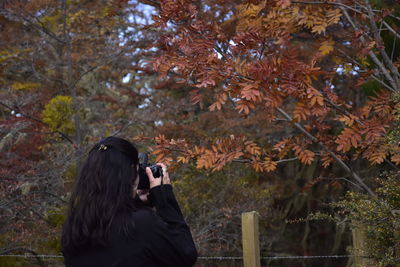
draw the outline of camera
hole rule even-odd
[[[138,157],[139,159],[139,168],[138,172],[139,176],[139,183],[137,189],[143,189],[141,190],[149,189],[150,187],[149,179],[146,173],[146,167],[149,167],[152,173],[154,178],[161,178],[163,175],[163,171],[161,166],[154,164],[152,164],[148,163],[148,157],[147,153],[139,153]]]

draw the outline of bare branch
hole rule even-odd
[[[392,92],[396,92],[396,90],[389,85],[387,84],[376,76],[377,75],[371,74],[371,77],[381,84],[382,85]],[[349,57],[345,52],[338,48],[337,47],[337,51],[341,52],[343,56],[344,56],[353,63],[357,65],[362,68],[364,68],[364,65],[359,62],[353,58]]]
[[[158,9],[162,8],[161,7],[160,3],[158,1],[154,0],[139,0],[140,3],[152,6]]]
[[[400,34],[393,29],[387,22],[383,20],[383,25],[385,25],[389,31],[391,31],[396,37],[400,39]]]
[[[2,102],[0,102],[0,105],[10,110],[11,111],[15,111],[22,115],[24,117],[39,123],[43,125],[46,125],[42,120],[38,119],[27,114],[22,112],[19,107],[15,107],[13,108]],[[50,133],[56,133],[60,135],[60,136],[68,141],[72,144],[74,144],[74,142],[68,136],[68,135],[60,131],[55,131]]]
[[[292,158],[283,159],[276,161],[276,163],[283,163],[293,161],[300,160],[296,157]]]
[[[22,251],[30,253],[35,256],[35,257],[38,262],[38,263],[41,267],[45,267],[46,266],[42,259],[40,258],[36,252],[30,249],[22,247],[16,247],[12,248],[7,248],[3,249],[0,251],[0,255],[6,255],[12,252],[17,251]]]
[[[123,49],[119,52],[116,54],[111,55],[104,58],[103,59],[100,63],[95,66],[92,67],[80,74],[78,78],[73,81],[69,86],[70,91],[71,89],[71,88],[75,87],[82,78],[88,74],[94,71],[98,68],[106,64],[108,64],[116,60],[128,50],[128,46],[127,48]]]
[[[12,10],[6,9],[2,9],[0,12],[0,14],[4,14],[16,17],[16,18],[20,19],[34,28],[60,43],[65,44],[65,41],[61,39],[55,34],[47,28],[45,26],[41,21],[34,16],[33,17],[37,20],[40,25],[40,26],[35,23],[22,14],[27,12],[22,11],[24,10],[18,9],[22,12],[18,13],[10,11]],[[33,16],[29,14],[31,17]]]
[[[399,88],[397,85],[397,84],[386,68],[385,66],[377,57],[373,52],[374,51],[369,51],[368,55],[370,56],[375,63],[383,73],[387,80],[389,81],[391,85],[396,91],[400,89]],[[358,30],[358,28],[350,16],[345,8],[341,8],[345,16],[349,22],[355,30]],[[364,43],[365,43],[365,38],[362,36],[360,36],[360,40]]]
[[[361,11],[352,7],[339,2],[330,2],[312,1],[292,1],[292,3],[299,4],[319,5],[330,5],[337,6],[339,7],[348,9],[353,11],[357,13],[362,13]]]
[[[365,0],[366,6],[367,6],[368,18],[369,19],[372,30],[373,35],[378,45],[377,46],[378,50],[379,50],[386,65],[390,70],[393,74],[393,77],[396,90],[400,90],[400,83],[399,79],[400,75],[397,69],[394,65],[392,61],[391,61],[384,48],[381,44],[383,44],[383,41],[381,37],[374,18],[374,14],[371,7],[369,0]]]
[[[331,178],[325,177],[321,177],[322,180],[343,180],[351,184],[361,190],[362,190],[364,189],[357,184],[344,177]]]

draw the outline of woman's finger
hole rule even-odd
[[[166,165],[162,163],[157,163],[157,165],[162,167],[163,175],[163,176],[167,176],[168,174]]]
[[[166,184],[170,184],[170,180],[169,175],[167,171],[167,166],[165,164],[161,163],[158,163],[156,164],[162,167],[163,175],[163,183]]]
[[[150,168],[148,167],[146,167],[146,170],[145,168],[147,176],[149,177],[149,181],[150,181],[155,179]]]
[[[161,179],[158,179],[154,178],[154,177],[150,168],[148,167],[146,167],[146,173],[149,179],[150,187],[151,188],[161,184]]]

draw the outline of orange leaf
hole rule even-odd
[[[396,165],[400,165],[400,154],[396,154],[391,156],[391,161],[395,163]]]

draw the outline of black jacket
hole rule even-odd
[[[78,253],[72,255],[64,254],[64,258],[66,267],[152,267],[160,266],[171,267],[180,267],[193,266],[197,258],[197,253],[189,228],[185,222],[178,204],[173,193],[171,185],[164,185],[155,187],[150,190],[150,198],[157,211],[155,212],[149,208],[140,209],[132,214],[135,225],[131,238],[120,234],[113,234],[111,238],[110,246],[105,248],[87,249],[82,250]]]

